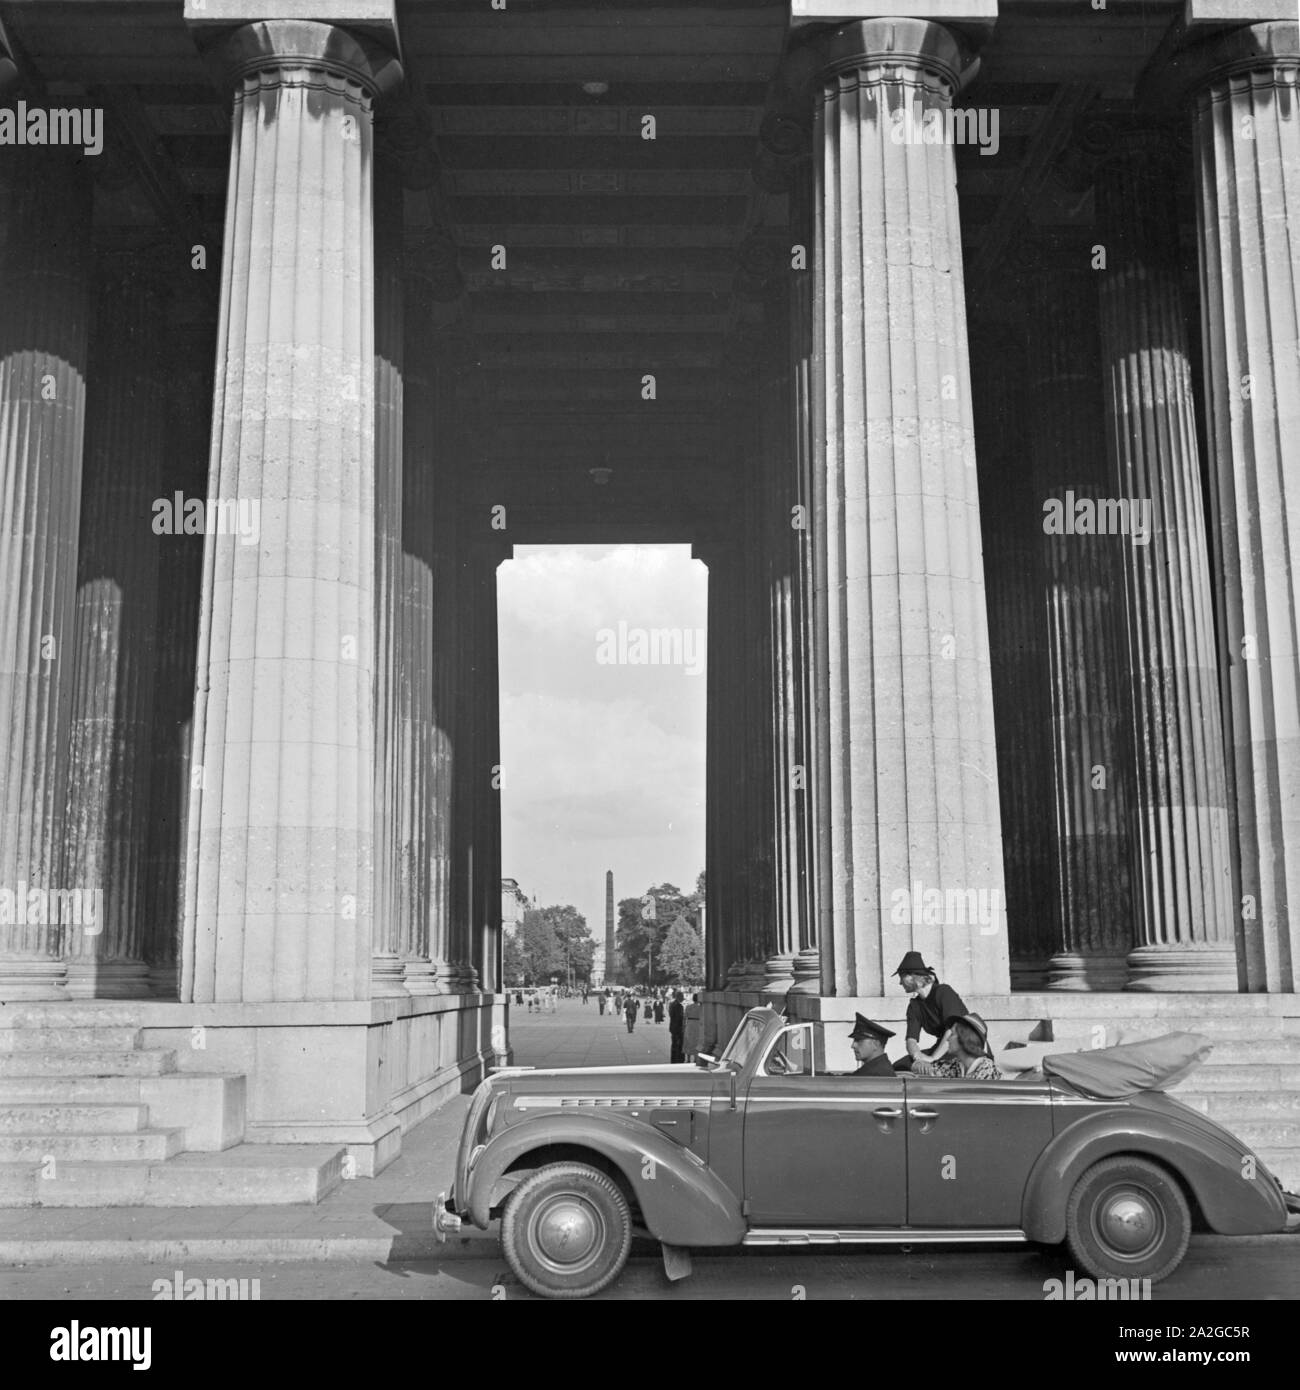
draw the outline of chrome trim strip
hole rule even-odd
[[[973,1244],[1020,1244],[1029,1242],[1023,1230],[1011,1229],[972,1230],[968,1229],[940,1229],[878,1228],[835,1230],[783,1228],[753,1228],[745,1236],[741,1244],[767,1246],[865,1244],[888,1245]]]
[[[1042,1106],[1051,1104],[1051,1097],[1007,1097],[986,1099],[982,1097],[945,1097],[936,1094],[926,1097],[924,1101],[913,1092],[906,1103],[910,1106],[916,1104],[970,1105],[1005,1104]],[[843,1097],[823,1094],[809,1097],[755,1095],[751,1094],[747,1097],[750,1104],[772,1103],[787,1104],[877,1104],[895,1099],[893,1095],[868,1097]],[[901,1094],[897,1099],[902,1100]]]
[[[521,1110],[536,1109],[569,1109],[594,1110],[620,1108],[653,1109],[709,1109],[710,1097],[616,1097],[594,1096],[535,1096],[521,1095],[514,1098],[514,1107]]]

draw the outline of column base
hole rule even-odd
[[[800,951],[795,955],[793,963],[793,983],[788,993],[798,995],[817,995],[821,994],[820,951],[812,948]]]
[[[1064,952],[1053,955],[1047,962],[1047,986],[1048,991],[1115,992],[1124,989],[1129,978],[1128,956],[1121,954],[1087,954],[1079,952]]]
[[[411,995],[431,995],[446,992],[439,988],[436,968],[433,962],[426,959],[405,961],[403,979],[406,992]]]
[[[67,962],[67,997],[82,999],[146,999],[152,997],[149,980],[149,968],[143,961],[133,960],[98,961],[92,960]]]
[[[66,966],[63,961],[46,957],[27,958],[3,957],[0,961],[0,1001],[47,1000],[60,1000],[68,997],[64,987],[66,979]]]
[[[784,995],[794,986],[794,975],[793,970],[795,958],[794,953],[778,954],[768,958],[763,964],[764,976],[762,986],[763,992]]]
[[[176,1001],[179,997],[179,974],[177,966],[174,962],[166,965],[149,965],[147,979],[150,997],[167,1001]]]
[[[372,956],[371,979],[371,997],[405,997],[407,993],[403,980],[404,974],[404,962],[394,953],[381,953]]]
[[[1048,988],[1049,972],[1047,959],[1041,958],[1013,958],[1010,963],[1010,973],[1011,987],[1014,992],[1040,991]]]
[[[1213,992],[1236,993],[1239,989],[1236,954],[1232,948],[1221,946],[1199,946],[1184,943],[1170,946],[1144,946],[1131,951],[1127,958],[1129,977],[1123,989],[1134,992]]]

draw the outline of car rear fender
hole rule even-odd
[[[1269,1173],[1259,1164],[1253,1177],[1246,1176],[1248,1151],[1223,1130],[1211,1133],[1182,1126],[1176,1119],[1131,1105],[1085,1115],[1059,1132],[1038,1158],[1027,1180],[1022,1212],[1023,1229],[1030,1240],[1051,1244],[1060,1243],[1066,1236],[1066,1211],[1071,1192],[1083,1172],[1102,1159],[1119,1154],[1132,1154],[1153,1160],[1175,1173],[1194,1197],[1210,1230],[1222,1234],[1263,1234],[1282,1230],[1286,1220],[1285,1207]],[[1059,1126],[1063,1107],[1055,1106]]]
[[[747,1230],[738,1199],[698,1157],[646,1124],[628,1116],[546,1114],[510,1127],[489,1143],[472,1167],[465,1209],[476,1226],[486,1229],[492,1208],[508,1191],[507,1169],[533,1151],[555,1145],[588,1150],[615,1165],[636,1197],[649,1233],[667,1244],[681,1246],[738,1246]]]

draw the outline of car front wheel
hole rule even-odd
[[[544,1166],[522,1182],[513,1192],[503,1214],[501,1238],[508,1263],[521,1282],[535,1293],[552,1298],[581,1298],[597,1294],[617,1278],[626,1263],[631,1245],[632,1225],[628,1203],[619,1187],[605,1174],[584,1164],[568,1162]]]
[[[1086,1171],[1073,1188],[1067,1209],[1067,1243],[1072,1256],[1094,1278],[1135,1278],[1159,1281],[1174,1271],[1185,1254],[1190,1239],[1191,1219],[1187,1202],[1176,1180],[1160,1166],[1141,1158],[1119,1156],[1101,1161]]]

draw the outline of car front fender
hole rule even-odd
[[[1218,1127],[1193,1128],[1171,1117],[1132,1106],[1083,1116],[1056,1135],[1040,1155],[1029,1175],[1023,1201],[1022,1226],[1029,1239],[1047,1244],[1059,1244],[1066,1236],[1066,1212],[1070,1194],[1079,1178],[1094,1164],[1112,1155],[1131,1154],[1151,1159],[1176,1173],[1195,1197],[1210,1229],[1221,1234],[1265,1234],[1284,1230],[1287,1212],[1279,1192],[1262,1164],[1248,1177],[1243,1160],[1250,1152]]]
[[[617,1167],[635,1195],[650,1233],[666,1244],[678,1246],[731,1246],[740,1244],[747,1228],[737,1197],[699,1158],[646,1124],[624,1115],[552,1114],[538,1116],[509,1127],[489,1142],[471,1169],[467,1199],[460,1205],[476,1226],[486,1229],[498,1184],[510,1166],[533,1151],[560,1144],[567,1149],[585,1149],[602,1156]]]

